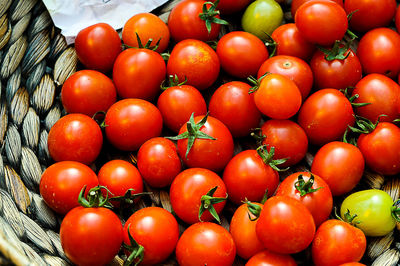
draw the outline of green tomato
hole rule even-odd
[[[253,34],[263,40],[267,40],[268,38],[267,34],[271,35],[274,30],[281,25],[283,18],[283,12],[281,6],[274,0],[257,0],[248,6],[243,15],[242,20],[242,27],[245,31]]]
[[[364,232],[366,236],[383,236],[391,232],[396,227],[396,220],[392,214],[394,208],[393,205],[393,201],[389,194],[381,190],[374,189],[370,189],[357,192],[350,195],[343,201],[340,212],[343,219],[345,219],[345,214],[349,209],[350,215],[357,215],[352,222],[360,229]]]

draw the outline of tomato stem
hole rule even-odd
[[[128,245],[124,244],[124,248],[128,250],[131,253],[125,261],[123,265],[126,266],[132,265],[133,262],[135,266],[139,265],[142,261],[144,257],[144,252],[145,250],[143,246],[137,243],[137,242],[132,236],[130,232],[130,223],[127,230],[130,243],[130,245]]]
[[[168,85],[165,85],[167,82],[166,80],[163,80],[160,86],[161,89],[163,90],[167,90],[169,88],[173,87],[180,86],[184,85],[187,81],[188,80],[186,76],[185,75],[185,80],[182,82],[179,81],[179,77],[175,74],[176,75],[169,75],[168,79]]]
[[[400,199],[393,203],[393,204],[391,208],[392,217],[398,222],[400,222],[400,208],[398,207],[400,203]]]
[[[302,196],[302,197],[306,195],[317,191],[323,188],[324,187],[320,187],[313,189],[312,187],[314,183],[314,175],[310,173],[310,177],[306,183],[305,181],[302,174],[299,175],[297,180],[294,185],[297,191],[300,192],[300,196]]]
[[[248,210],[248,214],[249,220],[254,221],[256,221],[259,217],[262,209],[261,206],[258,205],[251,202],[246,199],[242,202],[247,205]],[[253,218],[252,219],[252,214],[255,217]]]
[[[79,196],[78,197],[78,201],[80,205],[87,208],[104,207],[109,208],[113,208],[113,206],[109,201],[109,193],[112,194],[105,186],[97,186],[93,188],[91,188],[87,194],[86,199],[85,197],[86,185],[85,185],[80,192]],[[105,189],[106,191],[106,197],[104,197],[102,192],[101,189]]]
[[[202,7],[202,13],[199,14],[200,19],[204,20],[208,33],[210,33],[212,28],[212,23],[224,25],[228,25],[230,24],[226,21],[222,19],[217,18],[217,17],[220,13],[216,8],[219,2],[219,0],[218,0],[213,3],[214,2],[205,2]],[[210,8],[207,8],[207,5],[210,5]]]
[[[289,167],[282,169],[278,168],[277,166],[286,162],[287,160],[286,158],[282,159],[278,159],[274,160],[273,158],[275,154],[275,147],[271,147],[269,152],[268,153],[267,146],[268,145],[260,145],[256,150],[258,154],[266,165],[268,165],[273,169],[277,171],[286,171],[290,168]]]
[[[201,218],[202,215],[207,209],[213,217],[219,222],[217,223],[221,223],[219,216],[215,209],[213,205],[219,203],[220,203],[226,200],[228,196],[226,193],[226,197],[213,197],[213,196],[215,192],[218,188],[218,186],[215,186],[207,192],[207,194],[202,196],[201,199],[201,204],[199,209],[198,218],[199,216],[199,221],[202,221]]]
[[[264,74],[258,79],[254,78],[256,77],[251,76],[247,77],[247,79],[253,86],[254,84],[254,86],[250,88],[248,92],[249,94],[253,93],[258,90],[261,82],[264,77],[272,73],[268,72]]]

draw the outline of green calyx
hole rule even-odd
[[[400,199],[393,203],[393,204],[391,208],[392,217],[398,222],[400,222]]]
[[[202,215],[207,209],[213,217],[219,222],[217,223],[221,223],[219,216],[215,209],[213,205],[224,201],[227,200],[228,196],[226,193],[226,197],[215,197],[213,196],[215,192],[218,188],[218,186],[215,186],[207,192],[207,194],[202,196],[201,198],[201,202],[198,215],[199,221],[202,221],[201,218]]]
[[[121,204],[129,205],[133,204],[135,199],[141,196],[146,195],[151,195],[152,193],[153,192],[148,192],[134,193],[135,189],[131,188],[127,190],[123,196],[121,196],[111,197],[110,200],[115,201],[121,202]]]
[[[255,142],[259,145],[263,145],[262,144],[263,141],[266,137],[267,136],[262,133],[262,129],[260,128],[257,128],[253,129],[253,130],[250,135],[252,137],[257,141]]]
[[[324,58],[328,61],[339,60],[344,60],[350,55],[350,51],[349,49],[351,42],[347,42],[343,45],[340,40],[336,40],[332,48],[330,49],[325,48],[318,45],[318,49],[325,54]]]
[[[345,95],[345,96],[349,101],[353,107],[361,107],[366,106],[372,104],[370,103],[354,103],[354,100],[358,98],[359,98],[359,94],[354,94],[356,95],[351,96],[349,92],[349,89],[355,89],[352,87],[348,87],[344,89],[339,90]]]
[[[104,207],[109,208],[113,208],[113,206],[109,201],[109,192],[111,195],[111,192],[104,186],[97,186],[93,188],[91,188],[87,194],[86,199],[85,197],[86,185],[85,185],[80,192],[79,196],[78,197],[78,203],[82,206],[86,208]],[[102,192],[101,189],[104,189],[106,192],[106,197],[104,197]]]
[[[251,202],[246,199],[242,202],[247,205],[248,210],[248,214],[249,220],[254,221],[256,221],[259,217],[262,209],[261,206],[258,205]],[[251,217],[254,216],[254,218]]]
[[[228,25],[230,24],[226,21],[218,18],[216,16],[220,15],[220,11],[216,10],[219,0],[218,0],[214,2],[215,3],[209,1],[204,3],[202,7],[202,13],[199,14],[200,19],[201,19],[206,22],[205,23],[208,33],[212,32],[211,31],[212,25],[213,23],[218,24],[224,25]],[[207,5],[211,5],[208,9]]]
[[[161,39],[161,38],[159,39],[155,45],[151,46],[153,39],[149,38],[147,42],[144,46],[143,44],[138,33],[136,32],[135,32],[138,44],[138,47],[133,47],[126,44],[123,45],[128,48],[139,49],[147,49],[152,50],[154,51],[158,49]]]
[[[289,167],[282,169],[278,168],[278,165],[285,163],[287,160],[288,159],[278,159],[274,160],[273,158],[275,154],[275,148],[273,147],[271,147],[269,153],[266,145],[260,145],[256,150],[258,154],[262,159],[265,164],[270,166],[273,169],[277,171],[286,171],[290,168]]]
[[[363,134],[367,134],[371,133],[375,129],[379,122],[381,116],[387,116],[385,115],[380,115],[377,120],[376,123],[372,123],[369,119],[356,115],[355,114],[356,122],[356,127],[348,126],[348,127],[352,132],[357,133]]]
[[[347,223],[353,226],[358,227],[356,226],[362,222],[358,221],[355,221],[355,219],[357,216],[357,214],[352,215],[349,210],[348,208],[345,214],[344,212],[344,216],[343,219],[336,214],[336,207],[335,209],[335,214],[338,219]]]
[[[297,191],[300,192],[300,196],[302,196],[302,197],[306,195],[317,191],[323,188],[324,187],[321,187],[314,189],[312,187],[314,183],[314,175],[310,173],[310,177],[306,183],[302,175],[301,174],[298,176],[298,180],[297,180],[294,185]]]
[[[248,92],[249,94],[253,93],[259,89],[262,79],[266,77],[268,75],[272,73],[268,72],[264,74],[258,79],[254,78],[256,77],[250,76],[246,79],[254,86],[250,88]]]
[[[144,257],[144,252],[145,250],[143,246],[137,243],[137,242],[132,236],[130,232],[130,225],[129,225],[127,230],[128,232],[128,236],[130,241],[130,245],[123,244],[124,248],[130,252],[130,254],[125,261],[123,265],[126,266],[132,265],[132,264],[136,266],[140,264],[142,261]]]
[[[181,86],[185,84],[187,82],[187,78],[185,75],[185,80],[182,82],[179,81],[179,77],[175,74],[176,75],[169,75],[168,80],[163,80],[160,86],[161,89],[163,90],[167,90],[169,88],[177,86]],[[168,85],[165,84],[168,83]]]

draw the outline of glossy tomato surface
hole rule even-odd
[[[235,13],[245,8],[251,1],[252,0],[220,0],[217,6],[217,8],[221,13],[222,14],[230,14]],[[214,2],[215,2],[215,0],[211,1]]]
[[[291,7],[291,13],[293,18],[294,18],[297,10],[301,5],[305,3],[311,1],[315,1],[313,0],[292,0]],[[331,1],[335,2],[341,6],[343,7],[344,5],[343,0],[325,0],[327,1]]]
[[[245,266],[259,266],[264,265],[283,266],[297,266],[297,264],[295,260],[289,255],[280,254],[272,252],[266,249],[266,250],[261,251],[249,259]]]

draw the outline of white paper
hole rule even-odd
[[[121,29],[129,18],[136,14],[144,12],[149,12],[169,0],[43,0],[44,3],[50,14],[55,25],[62,30],[62,33],[66,38],[67,43],[70,44],[74,42],[75,37],[79,31],[94,24],[102,22],[110,24],[116,30]]]

